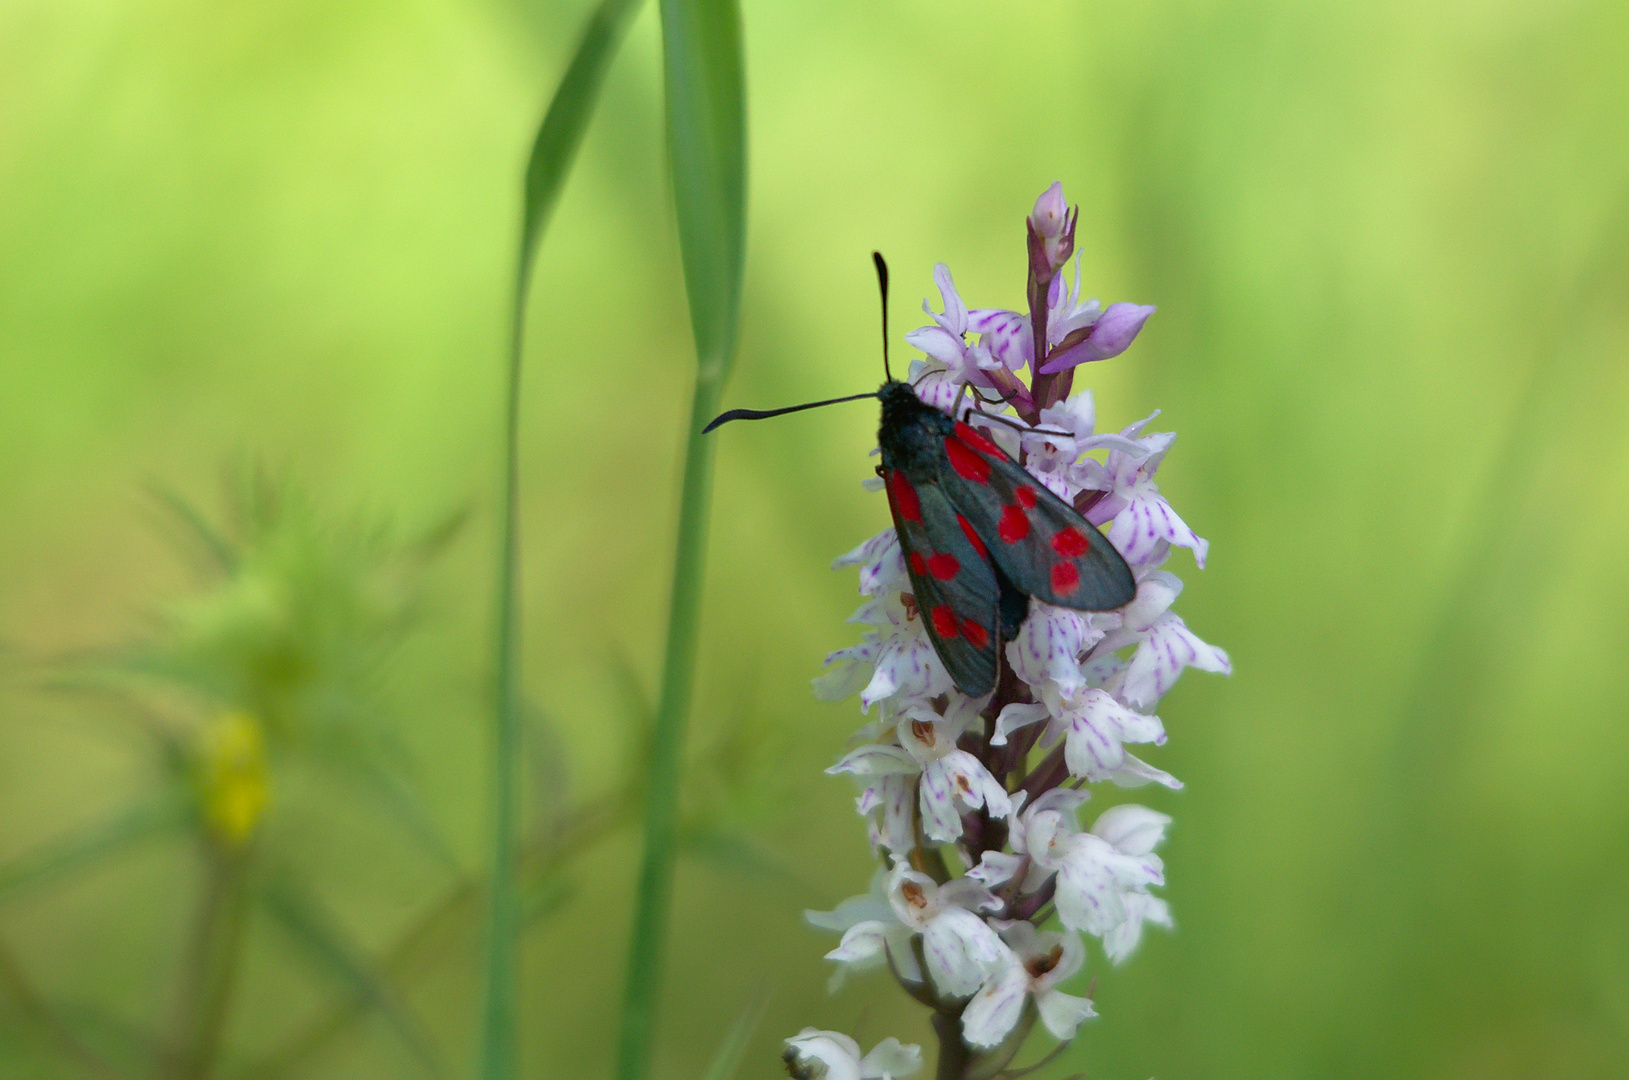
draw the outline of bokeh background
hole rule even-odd
[[[1629,1076],[1629,295],[1629,7],[1606,0],[861,4],[747,2],[750,238],[741,351],[728,401],[760,407],[867,389],[879,380],[870,249],[891,257],[898,335],[944,260],[973,305],[1021,305],[1024,213],[1054,178],[1080,206],[1085,289],[1160,307],[1131,352],[1087,371],[1104,425],[1119,426],[1156,408],[1180,436],[1159,481],[1212,550],[1204,572],[1177,558],[1187,622],[1233,655],[1232,679],[1190,673],[1162,705],[1171,740],[1154,758],[1188,787],[1139,795],[1177,818],[1165,855],[1177,925],[1118,970],[1093,957],[1100,1018],[1049,1076],[1598,1078]],[[210,4],[194,0],[6,0],[0,27],[0,1073],[18,1077],[143,1076],[186,1024],[199,912],[221,875],[166,797],[208,807],[216,838],[255,831],[216,1076],[467,1076],[476,1029],[498,425],[519,174],[534,126],[590,9],[582,0]],[[528,824],[542,854],[529,865],[523,1033],[528,1076],[608,1073],[638,840],[622,817],[660,651],[692,354],[663,163],[658,38],[648,5],[618,58],[537,264],[524,402],[524,670],[530,709]],[[697,1076],[744,1003],[770,998],[742,1075],[778,1075],[778,1040],[807,1024],[930,1042],[920,1011],[881,976],[826,996],[825,941],[799,915],[863,890],[871,865],[845,782],[821,775],[859,721],[855,705],[819,705],[807,689],[824,653],[853,641],[854,581],[826,564],[885,523],[881,498],[862,491],[876,415],[860,404],[721,432],[686,814],[657,1073]]]

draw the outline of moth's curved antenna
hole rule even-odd
[[[877,276],[881,303],[883,351],[886,381],[893,381],[889,364],[888,349],[889,338],[888,329],[888,298],[889,274],[886,262],[880,252],[873,250],[873,258]]]
[[[878,391],[864,393],[769,410],[736,409],[727,411],[714,418],[702,430],[702,434],[709,433],[725,423],[735,420],[758,420],[803,410],[879,396]],[[873,258],[877,273],[882,310],[883,356],[886,376],[889,382],[893,382],[888,359],[887,305],[889,276],[886,263],[880,252],[873,251]]]
[[[768,410],[734,409],[721,414],[713,419],[703,430],[702,434],[708,433],[727,422],[735,420],[757,420],[818,407],[868,398],[877,398],[877,391]]]

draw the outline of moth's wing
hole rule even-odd
[[[987,551],[970,525],[936,482],[912,484],[901,469],[884,467],[885,485],[917,606],[931,642],[959,690],[973,698],[993,690],[998,674],[998,621],[999,585]]]
[[[960,421],[945,438],[945,454],[938,485],[984,540],[994,561],[1016,587],[1049,604],[1085,611],[1111,610],[1131,602],[1137,588],[1131,570],[1109,541],[1076,511],[1025,470],[982,433]]]

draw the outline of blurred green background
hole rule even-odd
[[[868,389],[879,380],[870,249],[893,262],[897,335],[944,260],[972,305],[1022,304],[1024,213],[1054,178],[1080,203],[1086,289],[1161,307],[1130,354],[1087,371],[1106,427],[1161,409],[1180,439],[1159,477],[1176,508],[1213,544],[1205,572],[1177,557],[1187,622],[1234,657],[1232,679],[1189,674],[1161,707],[1172,740],[1152,758],[1189,786],[1141,796],[1177,819],[1165,855],[1177,925],[1119,970],[1093,958],[1100,1018],[1049,1076],[1610,1078],[1629,1075],[1629,370],[1629,7],[1611,2],[912,3],[745,3],[751,196],[741,355],[728,402],[761,407]],[[189,938],[213,871],[185,830],[157,828],[82,867],[41,867],[188,776],[210,788],[234,687],[258,687],[269,748],[238,760],[241,802],[267,790],[218,1075],[466,1076],[475,1053],[494,516],[507,300],[525,149],[590,7],[497,0],[218,5],[189,0],[8,0],[0,9],[0,859],[0,1074],[51,1077],[140,1074],[183,1019]],[[637,840],[615,812],[657,671],[692,352],[664,169],[656,22],[645,9],[618,58],[537,264],[523,409],[524,673],[533,715],[527,821],[564,855],[530,875],[523,1034],[528,1076],[601,1076],[609,1071]],[[744,1002],[773,994],[742,1075],[778,1075],[778,1040],[807,1024],[930,1043],[922,1012],[880,976],[826,997],[826,948],[799,915],[864,889],[871,865],[847,783],[820,775],[860,720],[854,705],[818,705],[807,689],[823,654],[855,640],[853,577],[826,564],[886,521],[879,498],[862,492],[875,410],[859,405],[721,432],[686,819],[656,1074],[697,1076]],[[235,554],[218,566],[147,487],[157,484],[220,524]],[[433,558],[422,539],[462,512],[468,520]]]

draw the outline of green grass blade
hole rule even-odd
[[[157,837],[176,829],[184,819],[184,811],[176,799],[164,797],[140,805],[110,821],[93,826],[38,849],[27,852],[0,866],[0,906],[31,888],[79,868],[91,865],[136,843]]]
[[[661,3],[668,142],[682,261],[700,370],[698,382],[718,390],[707,378],[716,366],[720,380],[733,356],[739,308],[745,240],[745,103],[738,10],[733,0],[665,0]]]
[[[716,411],[735,346],[744,255],[745,217],[745,106],[739,20],[734,0],[663,0],[661,5],[668,142],[681,253],[698,360],[697,378],[688,430],[663,674],[650,750],[643,855],[637,887],[619,1049],[618,1076],[623,1080],[642,1080],[649,1072],[677,837],[678,782],[695,665],[697,629],[712,475],[712,442],[699,432]]]
[[[560,83],[534,141],[525,176],[525,196],[518,279],[522,293],[529,278],[538,245],[586,127],[606,71],[641,0],[602,0],[586,27],[579,47]]]
[[[754,1033],[766,1009],[770,995],[765,991],[754,995],[740,1012],[719,1047],[701,1080],[731,1080],[737,1072]]]
[[[102,1080],[125,1080],[125,1076],[81,1037],[62,1017],[26,975],[21,965],[4,945],[0,942],[0,999],[24,1021],[26,1033],[76,1063],[83,1074]]]
[[[429,1077],[445,1075],[427,1033],[369,960],[364,950],[347,936],[311,894],[290,882],[280,881],[262,889],[261,901],[275,922],[328,973],[335,976],[349,988],[354,999],[380,1012]]]
[[[593,14],[577,51],[550,104],[533,145],[526,173],[521,234],[517,259],[505,409],[501,499],[494,699],[492,853],[493,866],[484,974],[484,1010],[478,1074],[485,1080],[512,1080],[517,1071],[517,964],[519,905],[512,855],[515,843],[520,760],[517,600],[518,560],[518,425],[525,305],[535,252],[590,116],[610,61],[638,0],[604,0]]]

